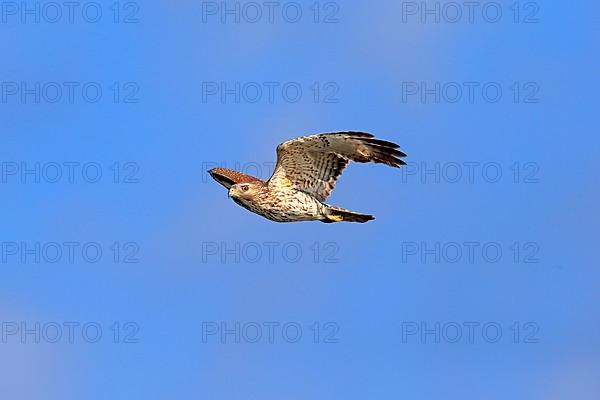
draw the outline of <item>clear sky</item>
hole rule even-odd
[[[103,2],[94,3],[2,2],[0,25],[0,168],[0,323],[0,388],[3,398],[38,399],[204,398],[209,399],[600,399],[600,333],[598,252],[598,119],[598,2],[483,2],[471,9],[461,2],[342,1],[300,2]],[[329,202],[377,217],[367,224],[272,223],[237,206],[205,170],[220,165],[268,178],[279,142],[301,135],[338,130],[363,130],[400,144],[410,165],[401,170],[373,164],[350,164]]]

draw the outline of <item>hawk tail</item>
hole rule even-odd
[[[347,222],[351,222],[364,223],[369,221],[375,219],[374,216],[370,215],[357,213],[352,211],[332,206],[327,206],[324,214],[326,218],[320,221],[326,223],[340,222],[344,221]]]

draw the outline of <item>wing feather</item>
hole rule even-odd
[[[401,158],[406,156],[395,143],[374,138],[372,134],[361,132],[336,132],[301,137],[284,142],[277,147],[277,163],[273,175],[269,181],[269,185],[290,185],[297,189],[313,195],[320,201],[324,201],[330,195],[343,171],[350,161],[365,163],[369,162],[382,163],[396,168],[406,164]]]
[[[262,182],[261,180],[252,176],[241,173],[237,171],[232,170],[223,168],[214,168],[208,171],[212,178],[228,189],[234,184],[243,183]]]

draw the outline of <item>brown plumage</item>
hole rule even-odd
[[[364,223],[375,218],[370,215],[360,214],[323,203],[332,191],[343,171],[350,161],[381,163],[397,168],[406,163],[400,158],[406,156],[395,143],[374,138],[372,134],[361,132],[338,132],[313,135],[292,139],[277,146],[277,165],[271,178],[266,182],[254,177],[235,171],[222,168],[215,168],[209,171],[210,175],[229,190],[229,195],[235,202],[251,211],[277,222],[287,222],[317,220],[328,223],[344,221]]]
[[[213,178],[224,186],[229,189],[233,184],[240,183],[250,183],[258,181],[262,181],[260,179],[244,174],[240,172],[228,169],[222,168],[214,168],[208,171]]]

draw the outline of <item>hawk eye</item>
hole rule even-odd
[[[243,191],[245,192],[249,190],[249,186],[247,185],[243,185],[242,187],[242,191]]]

